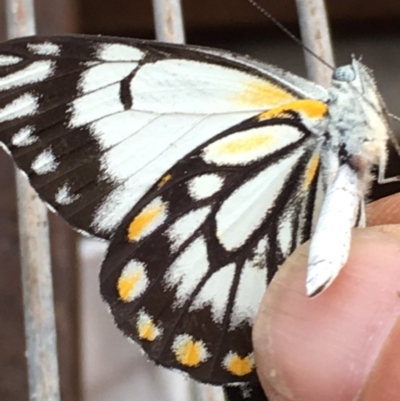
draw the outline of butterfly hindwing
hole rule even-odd
[[[304,222],[312,218],[317,181],[317,166],[314,153],[315,145],[314,139],[297,118],[273,119],[261,122],[256,118],[252,118],[224,132],[192,152],[167,171],[126,217],[113,238],[101,271],[101,291],[113,314],[116,323],[125,334],[139,343],[152,359],[163,365],[185,371],[198,380],[216,384],[252,381],[256,380],[251,339],[252,322],[268,283],[284,259],[298,244],[307,238]],[[274,140],[285,134],[286,138],[274,147]]]

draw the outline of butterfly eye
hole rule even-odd
[[[339,67],[334,71],[333,76],[333,80],[345,82],[350,82],[354,80],[356,76],[355,70],[354,69],[352,65],[348,65]]]

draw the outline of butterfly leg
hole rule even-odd
[[[351,230],[356,221],[360,203],[356,172],[348,165],[344,164],[339,169],[335,179],[328,187],[314,234],[311,240],[308,267],[306,288],[308,297],[317,295],[330,285],[337,275],[347,260],[349,251],[351,236]]]

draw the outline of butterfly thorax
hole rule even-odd
[[[389,130],[386,118],[384,106],[372,76],[365,66],[358,61],[353,59],[352,64],[338,68],[333,75],[332,87],[330,91],[329,104],[329,151],[335,153],[338,165],[348,163],[360,176],[361,189],[362,193],[367,190],[372,179],[371,170],[375,167],[385,167],[387,160],[387,145],[389,138]]]

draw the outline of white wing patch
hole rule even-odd
[[[134,47],[122,44],[115,44],[109,43],[111,44],[101,44],[97,52],[97,56],[100,60],[107,61],[115,61],[138,62],[144,57],[144,53],[138,49]]]
[[[0,66],[3,67],[9,66],[17,64],[23,60],[20,57],[8,55],[0,55]]]
[[[255,317],[262,299],[267,287],[267,268],[266,263],[267,243],[267,239],[262,239],[258,244],[255,256],[252,260],[246,260],[241,272],[240,279],[232,311],[230,323],[230,329],[234,329],[238,327],[244,322],[251,324],[253,323]]]
[[[16,72],[12,73],[0,78],[0,91],[3,91],[31,84],[40,82],[44,80],[52,75],[54,71],[54,62],[47,60],[40,60],[32,63]]]
[[[247,117],[240,114],[231,114],[210,116],[188,115],[166,115],[158,116],[150,113],[135,111],[126,111],[117,115],[107,117],[92,125],[92,132],[104,147],[103,155],[101,160],[104,171],[112,181],[120,185],[102,202],[94,217],[93,227],[101,231],[111,232],[132,207],[150,188],[153,183],[158,181],[178,160],[183,158],[189,152],[220,132]]]
[[[189,310],[189,312],[194,310],[201,309],[210,304],[214,322],[221,324],[225,314],[229,296],[235,272],[236,264],[232,263],[221,268],[211,275],[211,277],[205,282],[200,291],[194,300]]]
[[[82,96],[71,102],[71,117],[69,123],[69,128],[77,128],[110,115],[124,111],[124,108],[120,100],[120,87],[119,83],[117,83]]]
[[[11,142],[13,146],[21,147],[28,146],[38,141],[39,139],[36,135],[32,135],[34,131],[34,127],[32,126],[28,126],[21,129],[11,138]]]
[[[55,196],[55,201],[60,205],[67,205],[71,204],[75,201],[81,197],[81,195],[79,194],[75,194],[71,193],[71,188],[66,184],[65,184],[60,188],[59,188]]]
[[[41,175],[46,174],[50,172],[52,172],[56,170],[59,164],[59,163],[56,159],[56,158],[51,149],[46,149],[36,157],[32,163],[31,167],[33,171],[35,171],[36,174]]]
[[[211,211],[211,207],[207,206],[209,207],[204,207],[197,210],[193,210],[181,217],[167,229],[167,234],[171,243],[171,250],[176,251],[199,227],[204,221]]]
[[[131,138],[129,137],[135,137],[137,144],[133,150],[134,154],[138,153],[137,157],[142,156],[140,150],[150,145],[150,143],[145,142],[146,136],[140,134],[141,129],[153,121],[156,117],[150,113],[144,112],[140,112],[128,110],[122,113],[118,113],[113,115],[107,116],[98,121],[93,122],[90,126],[91,132],[100,143],[102,147],[106,150],[119,144],[124,147],[127,146],[121,143]],[[112,161],[109,162],[105,161],[105,166]],[[110,166],[110,171],[113,169]]]
[[[216,215],[217,231],[217,236],[221,244],[226,250],[230,251],[239,247],[245,243],[247,239],[261,224],[264,220],[269,210],[273,205],[284,184],[288,176],[293,170],[294,166],[302,154],[302,149],[268,167],[253,178],[248,181],[236,190],[224,202]]]
[[[240,71],[213,64],[181,59],[162,60],[162,61],[142,66],[131,82],[131,91],[135,98],[135,107],[141,110],[151,110],[157,113],[172,113],[177,111],[183,114],[210,114],[231,112],[260,111],[279,106],[298,99],[267,81]]]
[[[36,112],[39,106],[38,98],[32,94],[26,93],[21,96],[10,103],[4,108],[0,109],[0,123],[2,122],[20,118],[27,116],[32,115]]]
[[[298,141],[304,134],[297,129],[286,125],[274,125],[249,130],[232,134],[213,143],[206,147],[203,152],[203,158],[208,163],[213,163],[219,165],[245,165],[256,161],[283,148],[288,145]]]
[[[48,42],[44,42],[42,43],[29,43],[27,46],[29,50],[33,53],[38,55],[49,56],[57,56],[59,55],[61,51],[60,46],[54,43]]]
[[[216,174],[205,174],[198,176],[189,181],[188,186],[189,192],[191,196],[194,200],[199,200],[208,198],[218,192],[222,187],[224,182],[223,178]]]
[[[283,257],[287,257],[289,252],[292,241],[293,233],[292,235],[293,227],[293,213],[289,211],[289,212],[285,213],[279,224],[278,229],[278,240],[283,256]]]
[[[111,64],[102,64],[96,65],[90,68],[83,73],[78,85],[79,89],[82,94],[91,92],[110,85],[111,84],[118,83],[126,77],[137,67],[137,63],[113,63]]]
[[[168,288],[176,288],[176,290],[174,306],[181,306],[191,295],[196,287],[209,270],[209,264],[206,243],[204,238],[198,238],[190,244],[184,252],[170,265],[165,274],[164,281]]]

